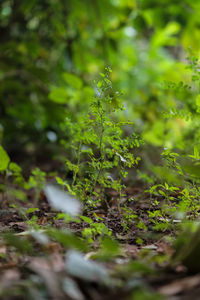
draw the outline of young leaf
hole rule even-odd
[[[7,168],[10,161],[10,158],[9,157],[1,145],[0,146],[0,172],[5,171]]]
[[[61,104],[63,104],[67,103],[67,101],[69,97],[69,96],[65,88],[59,87],[55,88],[53,88],[49,95],[49,99],[54,102]]]
[[[69,73],[64,73],[63,76],[64,80],[71,86],[76,89],[81,89],[82,85],[82,80],[77,76],[73,74]]]

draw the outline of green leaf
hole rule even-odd
[[[49,95],[49,99],[54,102],[62,104],[65,104],[68,100],[69,96],[65,88],[56,87],[58,88],[53,88]]]
[[[52,228],[51,228],[47,233],[49,237],[50,237],[54,239],[65,247],[70,248],[77,249],[83,251],[88,251],[88,246],[86,242],[81,239],[77,236],[73,234],[65,229],[63,230]]]
[[[4,240],[5,240],[7,245],[15,247],[20,253],[25,254],[31,254],[33,250],[33,249],[32,245],[28,239],[29,238],[23,237],[25,238],[19,238],[19,236],[17,236],[11,233],[5,233],[3,236]]]
[[[0,146],[0,172],[5,171],[7,168],[10,161],[10,159],[5,150],[4,150],[2,146]]]
[[[33,212],[40,210],[37,208],[28,208],[26,211],[26,213],[35,213]]]
[[[90,224],[94,223],[92,222],[94,221],[90,218],[85,216],[81,216],[81,219],[87,223]]]
[[[63,76],[64,80],[71,86],[76,89],[81,89],[83,84],[81,79],[77,76],[73,74],[69,73],[64,73]]]
[[[199,106],[200,106],[200,93],[196,98],[196,105]]]
[[[20,173],[22,170],[20,166],[19,166],[15,163],[11,162],[9,165],[9,170],[15,173]]]
[[[98,88],[102,87],[103,82],[102,81],[98,81],[97,86]]]
[[[158,29],[152,39],[152,45],[155,47],[159,47],[165,45],[174,45],[176,42],[176,40],[174,36],[175,35],[180,31],[180,24],[176,22],[169,22],[164,29]]]
[[[196,163],[197,164],[190,162],[192,163],[184,163],[182,166],[183,170],[191,176],[193,177],[200,178],[200,164]]]

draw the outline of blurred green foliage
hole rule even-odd
[[[52,0],[48,1],[30,0],[5,0],[0,2],[0,95],[1,99],[0,112],[0,140],[14,159],[17,151],[27,151],[31,153],[44,145],[50,147],[63,136],[61,125],[67,116],[75,120],[79,119],[79,114],[83,111],[87,111],[94,90],[92,82],[105,67],[109,66],[113,69],[112,76],[113,86],[123,91],[123,101],[127,109],[125,114],[121,116],[122,120],[129,119],[134,122],[136,131],[141,134],[146,142],[156,147],[175,147],[185,151],[188,147],[192,151],[191,144],[187,142],[192,138],[198,139],[200,132],[198,123],[198,113],[191,121],[190,113],[195,111],[197,104],[199,110],[199,98],[195,99],[198,93],[193,87],[189,88],[193,77],[193,84],[195,79],[191,74],[194,69],[194,61],[190,63],[191,68],[186,69],[185,64],[189,49],[198,54],[200,47],[200,1],[144,0],[72,0]],[[190,58],[194,56],[190,50]],[[198,74],[198,65],[195,70]]]
[[[27,200],[26,190],[34,189],[34,206],[26,210],[15,200],[10,207],[17,209],[30,228],[39,229],[38,218],[35,214],[28,221],[28,214],[38,210],[37,206],[42,196],[41,192],[48,174],[35,167],[28,180],[21,172],[27,169],[16,164],[19,160],[24,162],[27,154],[29,167],[34,165],[37,155],[41,153],[40,163],[56,156],[61,160],[67,160],[67,177],[74,177],[72,183],[65,178],[56,177],[58,183],[71,192],[76,182],[85,184],[76,186],[78,192],[85,191],[102,200],[102,195],[95,190],[96,185],[117,190],[121,201],[123,188],[122,179],[127,177],[123,166],[130,167],[136,163],[129,148],[136,140],[138,135],[146,143],[133,153],[142,158],[137,177],[152,186],[148,188],[150,206],[147,212],[149,223],[154,231],[164,232],[173,228],[185,219],[199,217],[200,207],[200,166],[200,61],[199,57],[200,45],[200,0],[64,0],[1,0],[0,5],[0,170],[2,181],[0,187],[3,201],[6,197],[23,202]],[[111,239],[111,231],[95,213],[96,221],[87,217],[80,218],[87,224],[79,238],[69,232],[49,227],[47,233],[32,232],[32,236],[44,246],[51,238],[64,247],[87,251],[93,242],[100,241],[100,252],[94,254],[106,260],[119,255],[120,251],[117,243]],[[191,271],[199,271],[200,267],[193,258],[198,256],[200,246],[197,237],[199,230],[186,229],[177,242],[177,258]],[[130,230],[133,223],[140,232],[149,230],[144,221],[144,216],[133,210],[129,203],[137,200],[131,198],[123,204],[121,225],[124,232]],[[21,239],[9,233],[4,236],[7,245],[15,248],[19,254],[32,254],[35,250],[27,237]],[[149,294],[142,286],[130,281],[131,287],[136,289],[133,299],[161,299],[157,294]],[[130,271],[140,274],[151,274],[151,270],[146,263],[136,261],[129,264]],[[102,81],[98,81],[99,73],[104,79],[105,68],[112,69],[110,81],[101,98]],[[125,109],[116,117],[111,113],[118,105],[116,94],[118,90],[122,91],[119,95]],[[121,169],[120,180],[109,183],[112,178],[106,171]],[[78,159],[74,164],[76,152],[83,154],[84,172],[79,174],[79,168],[82,161]],[[129,126],[117,127],[117,124],[127,124],[127,120],[134,124],[132,137]],[[140,245],[143,241],[143,236],[136,235],[136,243]],[[109,99],[111,106],[108,111],[102,106]],[[55,197],[58,209],[62,208],[59,199]],[[85,260],[74,254],[78,263]],[[82,267],[90,270],[91,266],[86,263]],[[134,184],[135,177],[131,176],[130,185]],[[92,111],[90,106],[91,100],[95,100]],[[109,194],[105,194],[105,203]],[[86,164],[93,168],[85,168]],[[15,185],[11,189],[11,181]],[[195,239],[194,246],[190,248]]]

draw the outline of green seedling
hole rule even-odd
[[[94,207],[99,203],[107,202],[105,196],[105,189],[110,188],[118,191],[118,210],[120,213],[120,202],[123,195],[123,191],[125,187],[124,180],[128,174],[127,169],[137,165],[141,158],[133,156],[132,149],[140,146],[141,141],[132,130],[133,125],[132,122],[119,122],[116,118],[118,113],[125,109],[120,100],[120,93],[114,91],[111,80],[109,78],[111,70],[107,67],[105,74],[101,74],[101,80],[97,82],[96,94],[91,103],[88,114],[81,117],[77,123],[73,123],[70,119],[66,119],[66,127],[70,132],[71,142],[69,146],[73,159],[67,159],[66,162],[67,169],[72,173],[72,182],[69,186],[68,190],[84,201],[92,207]],[[124,136],[124,130],[128,125],[132,134]]]

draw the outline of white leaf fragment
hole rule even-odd
[[[44,233],[40,231],[38,231],[32,230],[31,232],[30,230],[30,235],[39,243],[42,245],[47,245],[50,241],[47,235]]]
[[[97,263],[90,260],[86,260],[86,258],[80,253],[76,251],[71,250],[67,252],[66,259],[66,269],[69,275],[88,281],[96,282],[100,282],[106,284],[111,284],[111,280],[108,274],[108,271],[101,265]]]
[[[45,194],[50,204],[54,209],[62,211],[72,216],[79,215],[81,212],[82,206],[79,200],[78,200],[74,197],[63,191],[58,188],[51,185],[47,185],[44,189]]]
[[[64,278],[63,283],[63,288],[64,292],[74,300],[85,300],[85,298],[81,292],[79,288],[77,283],[73,280],[70,278]]]
[[[143,246],[142,249],[153,250],[157,250],[158,247],[156,245],[152,244],[152,245]]]
[[[121,161],[123,162],[127,162],[127,160],[122,157],[119,153],[116,153],[117,156],[119,156]]]

